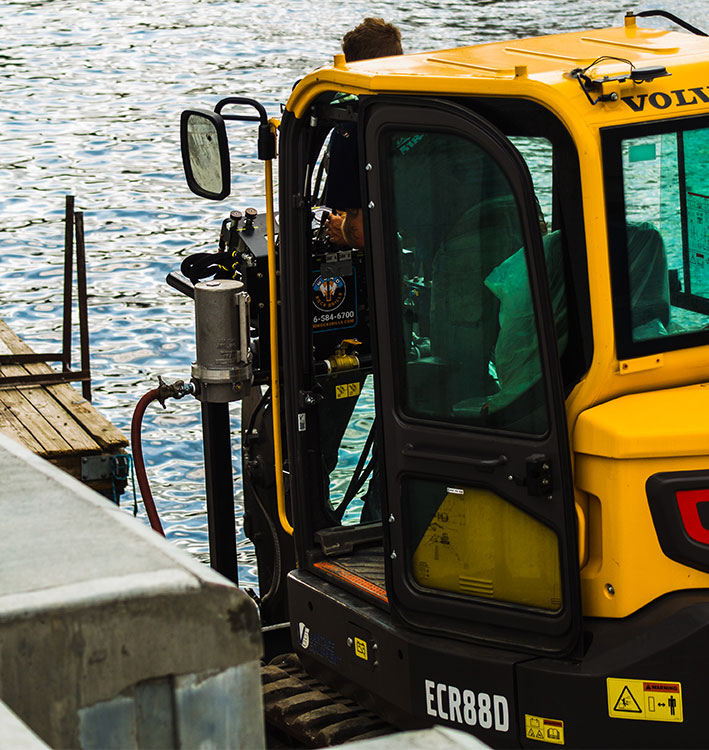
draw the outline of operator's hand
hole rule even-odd
[[[325,223],[327,235],[332,243],[338,245],[347,245],[342,233],[342,226],[344,219],[344,215],[335,213],[331,213]]]

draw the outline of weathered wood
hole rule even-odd
[[[0,431],[6,434],[27,447],[35,453],[41,454],[42,450],[42,446],[36,441],[31,432],[27,430],[11,409],[3,404],[0,404]]]
[[[69,384],[56,384],[47,386],[29,385],[0,388],[0,404],[4,404],[27,429],[42,448],[38,451],[23,440],[28,447],[46,458],[68,453],[86,454],[104,451],[114,453],[126,446],[128,442],[121,432],[104,417]],[[0,353],[15,354],[32,354],[32,349],[17,336],[4,321],[0,320]],[[54,372],[46,363],[24,364],[0,367],[0,375],[43,374]]]
[[[0,401],[32,434],[41,447],[41,455],[49,458],[60,454],[72,452],[72,447],[53,426],[46,421],[41,412],[31,404],[18,389],[2,389],[0,393]]]

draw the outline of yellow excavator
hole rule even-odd
[[[291,645],[305,670],[401,728],[443,724],[469,731],[493,747],[707,747],[705,711],[709,665],[709,38],[701,31],[662,11],[628,12],[623,26],[346,63],[343,56],[300,79],[276,122],[257,101],[240,96],[182,114],[183,159],[189,188],[203,197],[224,201],[232,190],[226,125],[253,119],[267,178],[267,212],[232,210],[222,224],[218,251],[189,257],[167,282],[195,298],[197,352],[191,379],[204,416],[212,565],[234,579],[234,521],[227,409],[241,399],[245,527],[257,550],[262,620],[268,634],[287,621]],[[351,138],[364,220],[364,247],[334,245],[326,233],[330,144],[334,137]],[[642,26],[645,15],[664,15],[676,24],[672,31]],[[279,207],[273,207],[272,163],[278,159]]]

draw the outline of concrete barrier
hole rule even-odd
[[[0,433],[0,512],[2,535],[0,550],[0,698],[50,747],[115,748],[264,748],[259,662],[262,649],[257,611],[253,602],[230,582],[186,554],[88,488]]]
[[[14,750],[46,750],[50,747],[45,743],[21,721],[17,715],[8,708],[5,704],[0,701],[0,746]]]
[[[354,750],[484,750],[490,747],[488,744],[473,736],[456,729],[440,726],[427,729],[403,732],[366,740],[358,741],[339,746]]]

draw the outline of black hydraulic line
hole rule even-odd
[[[269,589],[261,598],[261,604],[266,604],[277,592],[280,587],[281,567],[281,552],[277,529],[272,519],[264,505],[254,483],[249,476],[248,466],[242,466],[244,481],[248,483],[257,505],[267,524],[272,539],[274,556],[273,575]],[[253,434],[255,424],[259,414],[270,400],[270,387],[263,394],[251,415],[248,426],[244,434],[244,439]]]
[[[700,30],[689,23],[669,12],[662,10],[648,10],[635,13],[631,12],[627,14],[628,16],[643,17],[650,17],[657,16],[665,18],[680,26],[693,34],[701,36],[708,36],[708,34]]]
[[[202,407],[202,420],[205,467],[206,499],[208,515],[208,524],[211,567],[238,585],[238,567],[236,545],[236,533],[234,511],[234,489],[233,485],[230,423],[228,403],[215,403],[203,402]]]
[[[370,460],[363,472],[364,464],[373,442],[374,437],[375,423],[373,422],[364,446],[360,454],[358,462],[351,478],[343,499],[334,510],[334,515],[340,522],[350,503],[362,487],[373,469],[373,460]]]
[[[281,583],[281,572],[282,564],[280,544],[276,527],[268,512],[265,507],[255,486],[245,471],[244,474],[244,481],[248,483],[255,500],[267,523],[273,544],[274,559],[273,564],[273,573],[268,591],[260,597],[260,601],[261,605],[265,605],[279,590]]]

